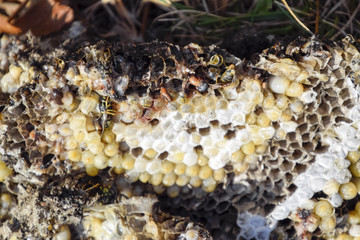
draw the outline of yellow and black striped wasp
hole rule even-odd
[[[104,129],[110,127],[110,126],[112,122],[112,116],[116,114],[116,112],[113,108],[112,102],[109,96],[100,96],[99,99],[99,109],[102,114],[101,118],[102,132],[103,134]]]
[[[119,195],[117,190],[115,186],[113,185],[105,187],[101,186],[100,187],[100,193],[101,191],[99,202],[104,205],[119,202],[119,199],[120,195]]]
[[[107,184],[96,183],[96,184],[90,181],[90,182],[86,184],[81,188],[85,191],[90,193],[88,194],[92,194],[90,192],[97,194],[99,195],[98,201],[103,205],[119,202],[120,195],[118,193],[116,186],[113,184]]]

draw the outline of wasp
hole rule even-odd
[[[113,186],[104,187],[100,186],[100,190],[101,192],[99,202],[100,200],[101,204],[105,204],[103,205],[114,203],[119,201],[118,196],[119,198],[118,193],[116,187],[112,185]]]
[[[221,79],[222,82],[226,82],[227,83],[232,81],[235,75],[235,67],[232,63],[231,65],[227,67],[224,73],[222,74]]]
[[[99,104],[99,109],[102,114],[101,118],[102,132],[103,134],[104,129],[110,127],[110,126],[112,122],[111,116],[116,114],[116,112],[113,108],[111,100],[109,96],[100,96],[99,99],[100,103]]]
[[[112,74],[112,70],[109,64],[111,61],[111,56],[112,58],[111,52],[109,48],[106,48],[108,49],[104,51],[102,59],[100,60],[102,71],[103,69],[103,77],[106,78],[110,78],[111,74]]]
[[[116,111],[112,109],[112,104],[111,100],[109,96],[100,96],[99,99],[100,103],[99,104],[99,108],[100,112],[112,115],[115,115]]]

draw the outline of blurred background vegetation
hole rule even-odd
[[[310,36],[315,33],[320,39],[338,40],[349,34],[360,38],[360,0],[354,0],[197,0],[59,0],[0,0],[0,32],[23,33],[30,30],[37,35],[48,35],[70,26],[72,22],[79,21],[92,36],[126,42],[131,41],[140,42],[158,39],[182,45],[191,42],[202,44],[217,44],[226,48],[238,48],[239,42],[244,47],[258,45],[262,50],[267,42],[274,42],[274,39],[294,38],[298,36]],[[296,15],[297,21],[292,13]]]

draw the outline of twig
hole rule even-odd
[[[206,0],[202,0],[202,2],[205,12],[209,13],[209,10],[207,5]]]
[[[340,32],[345,36],[347,35],[346,32],[339,27],[335,24],[331,22],[324,19],[321,20],[321,21],[336,29]]]
[[[220,2],[220,6],[216,9],[215,10],[215,11],[219,11],[220,12],[221,10],[221,13],[224,13],[226,8],[229,6],[229,0],[221,0]]]
[[[273,26],[283,26],[288,24],[291,23],[291,20],[287,20],[283,21],[279,21],[272,23],[270,23],[272,27]],[[257,26],[262,27],[269,26],[269,22],[267,21],[263,21],[261,22],[253,23],[252,22],[253,26]]]
[[[315,26],[315,34],[318,34],[319,30],[319,0],[316,0],[316,11]]]
[[[345,0],[340,0],[342,1],[337,2],[329,11],[325,16],[322,16],[322,18],[326,19],[340,6],[344,1]]]
[[[214,14],[201,12],[202,11],[192,10],[175,10],[177,11],[173,11],[166,13],[165,13],[155,18],[153,21],[154,22],[158,21],[158,20],[163,18],[169,16],[177,14],[184,14],[188,13],[190,14],[192,13],[200,15],[198,16],[204,15],[209,16],[216,17],[220,19],[224,20],[225,18]]]
[[[286,1],[287,0],[281,0],[289,12],[292,16],[300,25],[301,26],[307,31],[312,34],[313,34],[302,22],[298,19],[289,6]]]
[[[328,10],[330,3],[333,1],[331,0],[326,0],[325,4],[323,4],[322,8],[323,6],[323,10],[321,16],[321,17],[325,17],[324,16],[326,13],[327,8]]]
[[[360,2],[357,7],[354,11],[352,15],[351,15],[349,19],[346,23],[346,24],[340,29],[344,32],[347,27],[351,24],[357,13],[360,9]],[[333,40],[340,35],[340,32],[338,32],[330,38],[332,39],[330,40]],[[346,37],[346,34],[345,35]]]

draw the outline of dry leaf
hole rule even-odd
[[[22,32],[23,31],[19,28],[14,26],[7,21],[7,17],[3,16],[0,15],[0,33],[18,34]]]
[[[8,25],[13,27],[16,29],[21,29],[22,32],[26,32],[30,29],[34,35],[45,35],[60,30],[64,25],[72,22],[74,15],[72,8],[66,5],[69,1],[43,0],[39,0],[34,2],[22,15],[15,17],[9,24],[7,18],[5,21]],[[13,32],[5,31],[0,26],[0,32],[19,33],[14,31]]]

